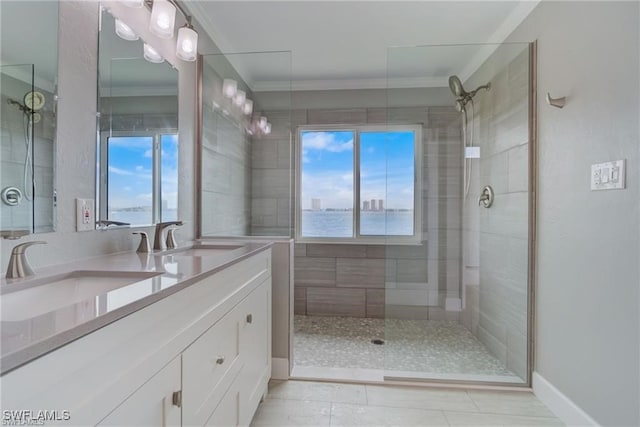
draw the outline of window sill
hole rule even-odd
[[[332,244],[355,245],[369,245],[376,246],[374,245],[397,246],[421,246],[427,243],[427,236],[425,233],[423,236],[419,236],[404,239],[392,238],[385,239],[385,238],[358,239],[354,238],[325,238],[303,237],[295,237],[295,243],[308,244]]]

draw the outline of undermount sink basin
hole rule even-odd
[[[36,317],[49,312],[87,300],[91,300],[98,296],[131,284],[149,280],[163,273],[160,272],[110,271],[86,271],[81,270],[50,277],[36,278],[30,281],[15,286],[25,286],[18,290],[11,290],[5,289],[0,298],[2,311],[1,317],[2,321],[20,321]]]
[[[197,245],[197,246],[181,248],[169,251],[168,254],[176,256],[206,257],[219,255],[228,253],[234,250],[244,247],[240,245]]]

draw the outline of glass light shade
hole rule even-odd
[[[257,124],[258,128],[264,132],[268,123],[267,117],[263,116],[260,116]]]
[[[267,135],[271,133],[272,126],[271,123],[269,123],[267,122],[263,130],[264,134]]]
[[[139,8],[143,7],[144,3],[144,0],[123,0],[122,3],[129,7],[134,8]]]
[[[115,31],[117,35],[121,38],[125,40],[132,41],[138,40],[139,36],[127,25],[120,20],[116,18],[115,23]]]
[[[241,90],[237,90],[236,94],[233,98],[233,102],[235,106],[241,107],[244,105],[246,98],[246,94],[245,92]]]
[[[154,48],[149,45],[145,43],[144,46],[144,58],[148,61],[154,63],[161,63],[165,60],[164,59]]]
[[[233,98],[235,95],[237,91],[237,83],[235,80],[231,79],[224,79],[223,82],[223,95],[227,98]]]
[[[176,55],[182,60],[191,62],[196,60],[197,54],[198,36],[197,32],[188,26],[184,26],[179,29],[178,33],[176,51]]]
[[[150,22],[150,31],[155,35],[161,38],[172,38],[174,32],[176,7],[167,0],[154,0],[153,3]]]
[[[250,99],[246,99],[243,106],[243,112],[245,115],[249,115],[252,113],[253,109],[253,101]]]

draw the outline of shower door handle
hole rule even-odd
[[[492,206],[494,199],[494,192],[491,186],[485,186],[481,193],[481,194],[478,200],[478,205],[483,207],[485,208],[489,208]]]

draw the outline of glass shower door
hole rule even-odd
[[[421,156],[417,165],[423,175],[415,212],[418,216],[417,243],[399,246],[390,235],[387,239],[385,291],[385,378],[492,383],[527,385],[530,377],[530,293],[529,270],[532,197],[530,190],[532,172],[529,168],[531,153],[535,152],[530,130],[531,104],[531,46],[527,44],[427,46],[388,49],[387,124],[410,123],[421,128]],[[388,228],[392,218],[387,214]],[[388,198],[398,192],[389,191]]]

